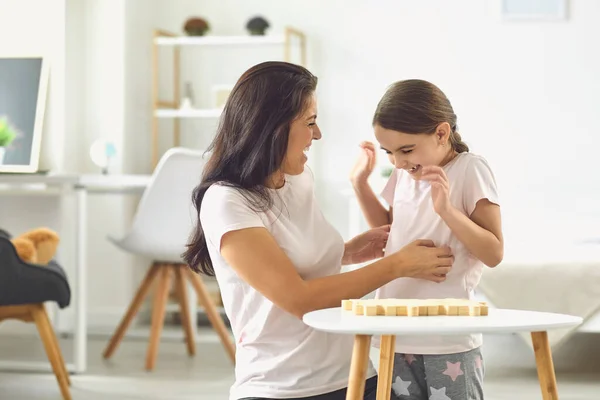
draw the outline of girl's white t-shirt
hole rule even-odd
[[[301,320],[278,307],[239,277],[235,271],[220,255],[221,238],[226,232],[253,227],[266,228],[290,259],[302,278],[308,280],[340,273],[344,246],[343,238],[324,217],[315,199],[312,172],[306,167],[302,174],[295,176],[286,176],[286,183],[281,189],[270,190],[274,201],[273,207],[265,212],[255,212],[242,193],[237,189],[214,183],[207,191],[202,203],[200,218],[207,240],[209,252],[220,288],[225,310],[230,321],[236,344],[235,381],[230,392],[230,400],[248,397],[285,398],[314,396],[347,387],[353,343],[353,335],[339,335],[318,331],[304,324]],[[376,372],[370,364],[367,377],[375,376]]]
[[[405,170],[395,168],[387,184],[382,192],[382,196],[393,208],[393,218],[386,250],[387,255],[418,239],[428,239],[433,241],[436,246],[449,246],[452,250],[455,260],[446,281],[439,283],[413,278],[399,278],[385,285],[376,292],[376,298],[408,298],[421,299],[444,298],[473,298],[473,292],[480,280],[484,265],[480,260],[474,257],[452,232],[434,209],[431,196],[431,187],[428,182],[415,180]],[[448,179],[450,188],[450,200],[453,206],[465,215],[470,216],[475,209],[477,202],[482,199],[488,199],[491,203],[499,204],[498,193],[495,178],[489,165],[483,157],[466,152],[459,154],[451,161],[443,167]],[[448,354],[469,351],[482,345],[482,334],[472,335],[440,336],[399,336],[396,341],[396,352],[408,354]],[[379,346],[379,338],[374,338],[374,345]]]

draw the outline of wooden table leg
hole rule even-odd
[[[547,332],[543,331],[544,332],[532,332],[531,334],[535,355],[538,374],[543,400],[558,400],[558,395],[557,386],[553,362]]]
[[[356,335],[355,337],[350,369],[349,382],[347,391],[346,400],[362,400],[364,397],[366,374],[369,363],[368,364],[371,339],[371,335]]]
[[[395,335],[382,335],[380,349],[379,368],[377,392],[376,400],[390,400],[393,377],[393,371],[395,352]]]

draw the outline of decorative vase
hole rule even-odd
[[[4,156],[5,156],[6,148],[4,147],[0,147],[0,165],[3,164]]]

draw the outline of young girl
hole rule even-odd
[[[388,210],[380,203],[366,181],[375,165],[375,150],[373,144],[367,142],[361,143],[362,153],[351,175],[351,180],[365,217],[371,227],[392,224],[386,252],[393,252],[417,238],[432,240],[436,246],[450,246],[455,257],[453,267],[447,276],[440,276],[439,283],[411,278],[400,278],[380,288],[375,295],[379,298],[471,298],[485,266],[496,267],[503,259],[503,241],[497,190],[494,176],[486,160],[480,156],[472,154],[457,132],[457,118],[448,99],[441,90],[431,83],[420,80],[399,81],[390,87],[378,105],[373,122],[375,137],[395,167],[381,195],[390,206]],[[393,389],[400,399],[429,400],[483,400],[482,386],[484,369],[480,348],[483,338],[478,334],[462,336],[417,337],[403,336],[396,341]]]

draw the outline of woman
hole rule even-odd
[[[229,399],[345,399],[353,341],[352,335],[336,335],[317,331],[305,325],[301,319],[305,312],[339,306],[342,299],[360,298],[398,277],[414,277],[439,282],[444,281],[453,261],[450,250],[434,248],[430,241],[418,241],[363,268],[342,274],[341,265],[366,261],[382,257],[389,227],[376,228],[346,242],[324,218],[315,200],[312,173],[305,165],[312,141],[322,138],[318,126],[315,94],[317,78],[303,67],[281,62],[266,62],[253,67],[244,73],[234,87],[225,106],[202,180],[193,195],[198,214],[198,222],[183,258],[194,271],[216,276],[236,342],[236,375]],[[375,398],[376,372],[370,365],[364,399]]]

